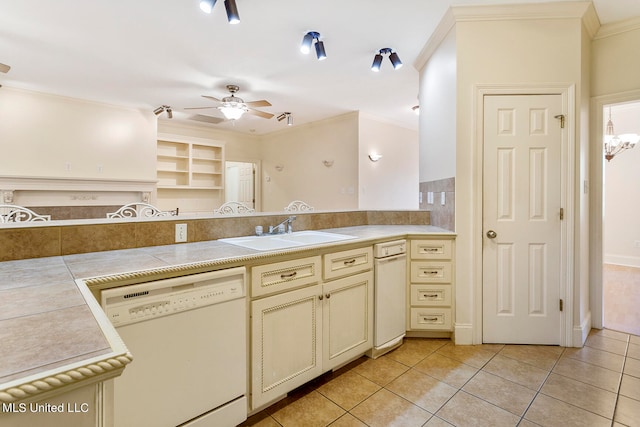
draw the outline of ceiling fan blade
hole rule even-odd
[[[274,115],[270,113],[265,112],[249,108],[247,111],[248,115],[249,114],[255,115],[266,119],[271,119]]]
[[[208,106],[206,107],[184,107],[185,110],[205,109],[207,109],[218,108],[214,106]]]
[[[244,103],[248,106],[253,107],[267,107],[272,106],[272,104],[265,100],[260,100],[256,101],[253,101]]]
[[[11,67],[8,65],[1,63],[0,64],[0,72],[5,73],[7,73],[10,69]]]
[[[214,97],[206,95],[202,95],[202,97],[212,100],[216,102],[222,102],[222,101]]]

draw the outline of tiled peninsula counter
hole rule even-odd
[[[401,238],[441,235],[451,237],[453,233],[436,227],[425,225],[361,225],[326,229],[322,230],[351,235],[356,239],[322,245],[307,246],[276,251],[256,251],[213,240],[188,243],[67,255],[0,262],[0,377],[0,403],[5,404],[37,401],[119,375],[132,358],[92,295],[115,280],[143,281],[188,272],[212,270],[243,265],[250,265],[295,254],[301,254]]]

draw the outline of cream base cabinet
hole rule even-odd
[[[332,281],[323,285],[324,298],[323,311],[323,371],[331,370],[347,362],[371,349],[373,341],[373,272],[367,272]]]
[[[257,408],[285,394],[289,391],[309,381],[322,373],[322,342],[317,338],[322,337],[322,301],[319,297],[322,293],[322,285],[316,285],[257,300],[251,301],[252,347],[252,408]]]

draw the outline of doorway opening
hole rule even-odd
[[[602,236],[602,292],[603,326],[608,329],[640,335],[640,314],[637,309],[640,304],[640,218],[637,214],[640,203],[640,147],[636,147],[619,153],[609,160],[602,159],[603,165],[602,174],[603,186],[602,201],[603,205]],[[614,124],[614,135],[635,134],[640,135],[640,100],[606,104],[602,108],[602,129],[606,131],[609,120]]]
[[[225,202],[240,202],[251,209],[259,210],[259,204],[256,197],[257,191],[257,184],[256,179],[258,164],[253,162],[231,161],[225,161]]]

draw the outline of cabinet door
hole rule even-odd
[[[255,409],[285,394],[289,391],[307,382],[322,373],[321,332],[322,325],[321,292],[321,285],[313,286],[257,300],[251,301],[252,349],[252,409]]]
[[[372,348],[373,336],[373,274],[371,271],[326,283],[323,287],[324,295],[323,306],[323,371],[327,371],[343,364]]]

